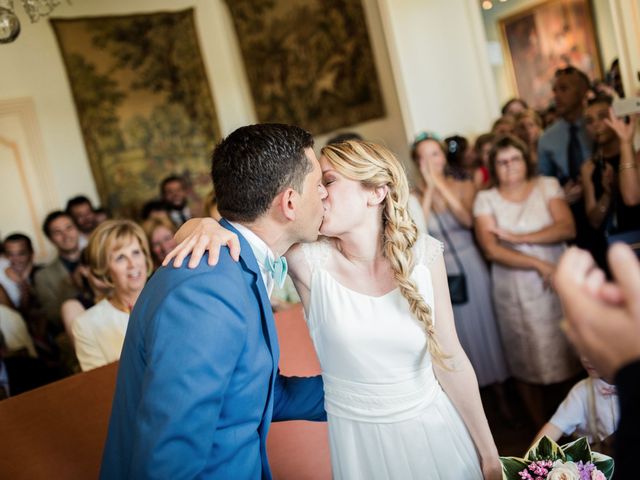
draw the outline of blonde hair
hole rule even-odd
[[[150,217],[142,223],[142,228],[145,233],[150,244],[151,244],[152,236],[155,230],[160,227],[164,227],[168,229],[172,234],[176,234],[176,228],[174,224],[168,218],[164,217]]]
[[[148,243],[145,233],[141,227],[133,221],[127,220],[107,220],[99,225],[90,236],[87,248],[88,250],[89,266],[92,274],[99,280],[106,284],[109,288],[113,288],[114,286],[109,273],[109,256],[113,251],[123,247],[133,240],[137,239],[145,257],[148,275],[152,272],[153,266]]]
[[[414,264],[414,258],[412,248],[418,237],[418,230],[407,209],[409,190],[406,174],[401,164],[389,150],[379,145],[364,141],[349,141],[338,144],[324,146],[321,153],[339,173],[352,180],[359,181],[366,189],[387,186],[388,192],[384,200],[382,216],[384,241],[384,255],[390,262],[401,293],[408,300],[411,313],[420,321],[426,332],[429,352],[437,364],[446,368],[442,360],[448,357],[444,353],[435,335],[432,311],[419,292],[415,283],[410,277]]]

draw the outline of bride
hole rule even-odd
[[[500,479],[502,472],[497,452],[482,406],[475,374],[457,338],[449,295],[441,243],[432,237],[419,235],[407,211],[409,192],[406,176],[398,160],[386,149],[373,143],[351,141],[323,147],[320,162],[328,197],[324,200],[325,216],[319,233],[325,237],[314,243],[294,246],[286,254],[292,278],[304,305],[309,331],[322,367],[333,473],[334,479]],[[177,238],[184,240],[164,261],[180,265],[187,254],[194,252],[190,264],[196,264],[222,228],[212,218],[189,221],[178,233]]]

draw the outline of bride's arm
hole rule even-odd
[[[196,268],[205,252],[209,252],[208,265],[213,266],[217,264],[220,249],[225,245],[229,247],[231,256],[237,261],[240,253],[240,245],[237,235],[223,227],[214,218],[195,218],[187,221],[176,233],[175,238],[178,244],[172,251],[168,253],[163,262],[164,267],[169,265],[173,259],[173,267],[180,267],[187,256],[191,254],[188,268]],[[285,254],[289,268],[289,273],[304,304],[307,305],[310,282],[310,269],[300,245],[296,243]]]
[[[460,344],[456,333],[452,308],[450,300],[444,259],[441,254],[430,267],[434,289],[435,317],[435,328],[436,336],[445,354],[449,356],[445,361],[451,370],[444,369],[434,362],[433,366],[436,377],[463,420],[477,449],[485,479],[502,479],[502,471],[497,450],[481,402],[477,380],[473,368]]]
[[[217,264],[220,249],[224,246],[228,246],[233,259],[238,261],[240,252],[240,245],[237,235],[223,227],[213,218],[207,217],[205,218],[193,218],[184,223],[176,233],[174,237],[178,245],[170,252],[166,256],[162,263],[163,266],[168,266],[173,259],[173,266],[177,268],[181,266],[185,258],[191,253],[188,268],[196,268],[205,252],[209,252],[208,263],[211,267]]]

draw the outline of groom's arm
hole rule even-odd
[[[196,478],[206,465],[215,436],[225,392],[244,346],[246,337],[245,315],[234,303],[233,296],[219,285],[216,289],[210,275],[195,275],[176,286],[153,314],[152,327],[146,332],[148,349],[145,353],[147,367],[143,382],[143,395],[137,407],[136,423],[130,427],[133,441],[129,478]],[[224,281],[231,285],[235,283],[227,277]]]
[[[324,407],[324,394],[322,377],[319,375],[312,377],[286,377],[279,374],[279,371],[275,381],[274,398],[273,421],[301,420],[318,421],[326,421],[326,413]]]

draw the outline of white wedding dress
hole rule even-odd
[[[434,376],[424,330],[409,310],[408,302],[397,289],[377,298],[359,293],[340,284],[324,268],[331,247],[327,239],[303,246],[305,257],[311,268],[311,294],[306,316],[309,329],[322,369],[333,475],[335,479],[354,480],[363,479],[449,479],[454,480],[483,479],[475,447],[461,418]],[[414,247],[415,265],[412,276],[425,300],[433,308],[433,291],[429,266],[442,252],[442,244],[431,236],[421,236]]]

